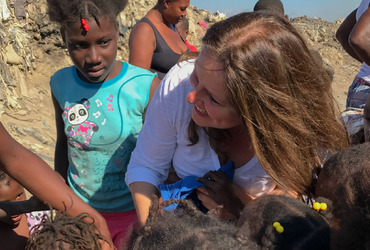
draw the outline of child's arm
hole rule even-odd
[[[65,134],[64,131],[64,122],[62,118],[63,111],[60,107],[58,102],[54,96],[55,95],[52,95],[53,105],[54,103],[55,114],[55,118],[57,134],[57,138],[55,151],[54,168],[63,178],[67,183],[67,173],[69,164],[68,157],[67,139]]]
[[[358,22],[357,22],[350,35],[349,41],[351,46],[357,54],[362,60],[364,62],[369,65],[370,65],[370,7],[368,10],[364,12]]]
[[[356,15],[357,9],[356,9],[348,15],[338,29],[336,33],[336,37],[337,39],[340,43],[345,51],[352,57],[360,62],[362,62],[361,58],[360,58],[351,46],[349,42],[349,38],[352,31],[356,23]]]
[[[221,171],[210,171],[202,177],[196,180],[206,185],[205,187],[198,188],[198,197],[206,207],[210,210],[222,207],[236,218],[240,218],[239,217],[244,207],[243,203],[241,200],[235,193],[232,185],[226,174]],[[226,219],[231,219],[230,217]]]
[[[106,223],[104,219],[100,214],[81,199],[66,185],[61,177],[56,173],[39,157],[14,140],[7,132],[0,122],[0,139],[1,143],[0,148],[0,168],[6,173],[22,185],[34,195],[48,203],[54,208],[63,211],[67,211],[67,214],[71,216],[76,216],[81,213],[85,212],[91,215],[94,219],[97,226],[106,237],[110,238],[110,234]]]

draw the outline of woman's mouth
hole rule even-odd
[[[207,111],[203,109],[202,109],[196,105],[194,103],[195,110],[199,116],[208,116]]]

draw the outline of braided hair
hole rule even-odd
[[[71,217],[65,214],[65,212],[58,212],[55,217],[51,216],[50,219],[46,214],[42,219],[41,223],[34,226],[31,230],[33,232],[28,240],[26,250],[54,249],[57,250],[71,249],[92,250],[100,250],[101,248],[98,240],[103,240],[111,244],[111,241],[105,238],[100,232],[93,222],[95,221],[88,213],[82,213],[75,217]],[[93,221],[92,223],[87,223],[85,219]]]
[[[58,23],[63,27],[67,27],[78,19],[86,19],[93,18],[99,26],[100,24],[100,18],[105,17],[109,17],[114,23],[118,15],[124,9],[127,4],[128,0],[103,0],[105,1],[97,0],[47,0],[48,8],[48,13],[51,21],[54,21]]]

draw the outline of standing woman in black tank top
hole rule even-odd
[[[130,35],[129,48],[130,48],[129,63],[142,68],[148,69],[154,72],[158,72],[158,76],[161,80],[172,66],[176,64],[181,55],[189,50],[187,46],[182,40],[175,27],[175,26],[186,14],[186,10],[190,3],[190,0],[158,0],[157,4],[150,10],[140,22],[135,25]]]

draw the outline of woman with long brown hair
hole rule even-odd
[[[214,171],[227,162],[233,161],[235,165],[234,183],[250,196],[259,196],[270,192],[275,188],[301,196],[307,192],[312,182],[312,172],[323,163],[326,154],[330,154],[348,146],[348,136],[339,114],[331,89],[330,78],[324,69],[315,61],[305,43],[294,27],[284,18],[269,14],[255,12],[236,15],[213,25],[207,32],[203,40],[203,48],[195,62],[184,62],[174,67],[168,74],[159,87],[147,112],[146,120],[131,158],[126,175],[126,181],[131,190],[141,224],[145,222],[152,195],[157,192],[157,186],[166,179],[171,165],[180,179],[189,176],[205,176],[201,181],[208,186],[197,195],[208,208],[212,201],[235,215],[241,212],[243,205],[219,172]]]

